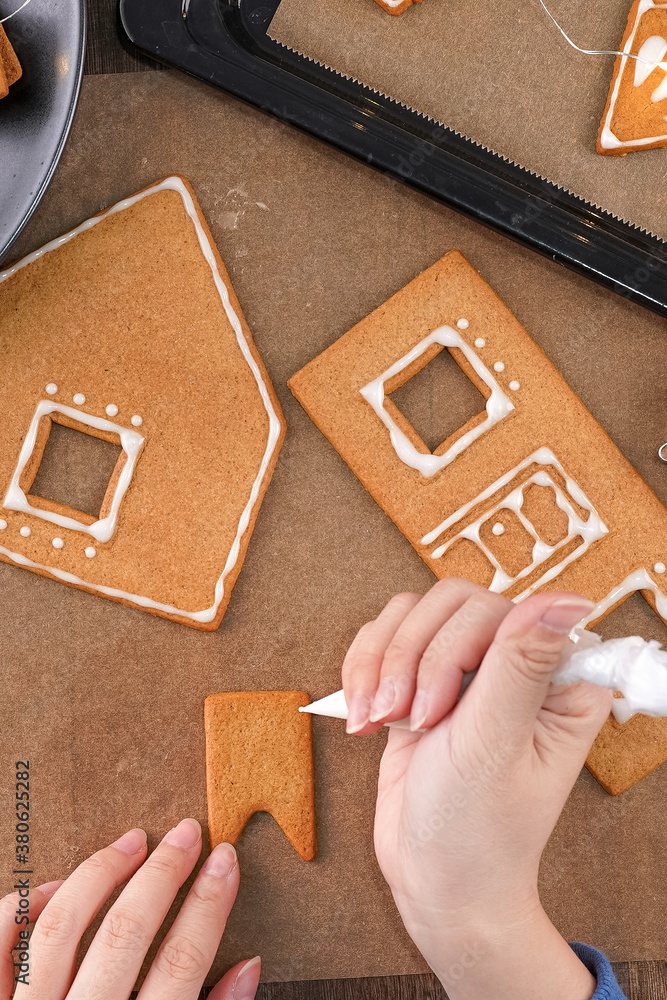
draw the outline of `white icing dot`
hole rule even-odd
[[[78,393],[73,396],[73,402],[77,405],[82,405],[86,402],[86,397],[82,393]]]
[[[58,537],[54,537],[52,540],[52,544],[54,548],[58,549],[62,549],[64,546],[64,542],[62,538]]]
[[[520,384],[517,380],[513,380],[509,382],[509,387],[512,391],[516,391],[520,389]]]
[[[2,530],[6,529],[7,525],[7,523],[4,519],[0,519],[0,530]]]
[[[85,554],[88,558],[92,558],[96,556],[96,550],[94,547],[90,546],[85,548]]]
[[[503,371],[504,371],[505,367],[504,363],[499,361],[494,364],[494,370],[499,373]]]
[[[484,339],[482,338],[477,338],[474,343],[475,343],[475,347],[479,348],[483,348],[484,347],[486,343]]]
[[[665,564],[661,562],[657,562],[654,566],[654,571],[659,574],[665,573],[666,569]]]
[[[492,527],[492,533],[497,536],[504,534],[505,529],[504,525],[500,522],[496,522]]]
[[[23,526],[20,528],[20,532],[21,536],[25,537],[29,537],[31,534],[31,530],[28,526]]]
[[[117,416],[118,411],[118,407],[114,404],[108,404],[105,409],[106,414],[111,417]]]
[[[52,395],[56,393],[58,389],[57,385],[54,383],[48,383],[45,388],[45,390],[48,394]]]
[[[460,318],[457,322],[456,324],[459,329],[463,330],[468,328],[469,326],[469,322],[468,320],[464,318]]]
[[[143,418],[139,415],[134,414],[131,418],[131,422],[133,426],[141,426],[143,422]]]

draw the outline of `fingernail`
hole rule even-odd
[[[375,722],[381,720],[391,712],[396,700],[396,690],[394,682],[392,678],[385,678],[381,683],[376,693],[372,703],[370,715],[370,721]]]
[[[257,990],[261,968],[261,960],[258,955],[244,964],[237,974],[232,990],[233,1000],[253,1000]]]
[[[220,877],[226,877],[233,869],[237,862],[237,856],[234,847],[230,844],[225,842],[216,846],[206,860],[201,870]]]
[[[46,883],[39,886],[37,888],[43,895],[50,896],[54,894],[61,885],[62,887],[63,881],[61,880]]]
[[[188,849],[192,848],[198,844],[201,838],[201,828],[199,823],[194,819],[189,818],[183,820],[174,828],[168,832],[162,841],[178,847]]]
[[[426,691],[422,689],[418,689],[413,700],[410,716],[410,730],[414,732],[420,729],[424,726],[428,712],[429,702],[429,697]]]
[[[359,732],[369,721],[371,706],[370,698],[360,693],[356,693],[352,697],[348,712],[348,716],[346,726],[346,733],[351,734]]]
[[[146,833],[140,829],[132,829],[123,835],[110,845],[128,855],[133,855],[139,852],[146,844]]]
[[[578,600],[563,598],[552,605],[544,612],[539,622],[557,633],[566,634],[592,611],[595,606],[593,602],[582,599]]]

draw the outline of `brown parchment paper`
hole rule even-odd
[[[661,183],[667,161],[665,150],[636,153],[623,157],[599,156],[594,149],[611,77],[614,56],[586,56],[570,48],[537,0],[425,0],[395,18],[385,13],[374,0],[282,0],[269,28],[270,35],[278,41],[425,114],[633,224],[667,239],[667,193]],[[619,47],[631,4],[630,0],[548,0],[547,5],[573,40],[584,49],[615,50]]]
[[[661,498],[667,501],[667,470],[655,455],[667,434],[665,415],[665,321],[290,129],[181,75],[168,72],[86,78],[72,135],[53,181],[16,252],[30,250],[113,201],[174,170],[192,181],[286,415],[288,434],[227,613],[218,632],[203,633],[76,591],[6,564],[0,565],[0,869],[3,892],[11,885],[14,760],[31,759],[35,883],[67,874],[79,861],[135,824],[146,827],[151,847],[182,815],[206,818],[203,707],[206,694],[227,690],[306,688],[314,699],[340,687],[340,662],[355,632],[398,590],[425,591],[435,578],[301,409],[286,387],[286,378],[451,247],[460,249],[499,293]],[[214,971],[243,957],[261,953],[265,980],[409,973],[425,969],[404,931],[374,860],[371,838],[374,788],[384,737],[346,739],[340,722],[314,719],[318,852],[315,862],[303,863],[268,815],[255,816],[239,842],[242,885]],[[667,765],[617,799],[611,798],[583,772],[544,857],[540,887],[546,908],[567,938],[588,940],[619,960],[667,958],[667,822]],[[665,640],[667,631],[638,596],[605,622],[606,634],[632,631]],[[426,422],[434,417],[431,392],[411,403],[411,418]]]

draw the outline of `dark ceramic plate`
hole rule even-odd
[[[85,0],[32,0],[27,6],[3,24],[23,68],[23,77],[10,88],[9,95],[0,101],[0,260],[7,258],[10,247],[34,211],[52,176],[68,135],[80,89],[85,45]],[[21,0],[0,0],[0,19],[20,7]]]

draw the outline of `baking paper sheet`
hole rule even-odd
[[[398,16],[387,15],[374,0],[282,0],[269,28],[269,35],[283,44],[409,106],[633,224],[667,239],[667,190],[662,182],[667,164],[667,151],[662,149],[616,157],[598,155],[595,150],[596,134],[605,105],[613,64],[613,56],[598,57],[579,54],[566,43],[537,0],[425,0]],[[583,48],[618,49],[631,5],[629,0],[547,0],[550,9],[576,43]]]
[[[428,569],[291,396],[285,381],[309,360],[450,248],[459,248],[495,288],[661,498],[667,501],[667,469],[655,454],[667,434],[664,403],[667,322],[295,131],[182,75],[168,72],[86,77],[74,128],[55,178],[17,246],[17,254],[30,251],[103,207],[175,170],[191,179],[285,413],[289,431],[227,613],[218,632],[203,633],[65,587],[4,563],[0,565],[0,892],[12,886],[14,761],[31,759],[35,884],[65,875],[86,856],[136,824],[147,828],[150,847],[184,815],[206,822],[203,702],[212,691],[306,688],[314,700],[340,687],[340,664],[353,635],[398,590],[424,591],[435,581]],[[313,863],[302,862],[268,815],[256,816],[239,842],[242,886],[214,969],[217,974],[240,958],[261,954],[266,981],[411,973],[426,968],[403,928],[374,859],[372,837],[374,787],[385,734],[368,739],[348,738],[336,720],[314,719],[318,853]],[[614,800],[584,771],[545,854],[540,883],[545,906],[565,936],[601,946],[616,960],[666,957],[667,766]],[[639,596],[606,621],[605,631],[667,638],[667,631]],[[434,419],[428,394],[410,404],[415,423]]]

